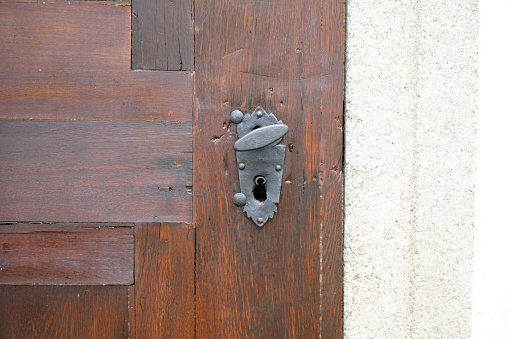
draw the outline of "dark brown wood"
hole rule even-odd
[[[123,222],[144,221],[191,222],[191,184],[191,123],[93,121],[9,120],[0,120],[0,221],[85,222]]]
[[[189,224],[137,224],[135,230],[136,241],[135,274],[135,329],[137,338],[193,338],[195,333],[194,304],[194,249],[195,229]]]
[[[341,243],[343,76],[343,2],[330,0],[303,0],[231,2],[226,0],[196,0],[196,14],[195,92],[193,173],[195,179],[193,213],[197,228],[196,295],[197,338],[217,337],[338,338],[341,332]],[[287,148],[283,176],[282,193],[277,214],[262,228],[256,227],[230,199],[239,188],[234,149],[235,127],[228,122],[231,109],[239,107],[250,112],[257,106],[267,109],[289,126],[289,133],[282,139]]]
[[[136,315],[135,285],[131,285],[128,289],[128,304],[129,326],[129,334],[128,338],[135,338],[136,332],[136,321],[135,323]]]
[[[131,51],[130,6],[91,1],[77,1],[52,3],[40,1],[36,3],[2,3],[2,19],[0,23],[0,118],[63,119],[130,120],[191,121],[193,75],[181,72],[159,72],[131,71]]]
[[[1,245],[0,266],[0,284],[33,284],[58,285],[62,284],[85,285],[126,285],[134,283],[134,235],[132,226],[84,224],[0,224],[0,241]]]
[[[95,338],[99,339],[128,338],[127,286],[0,286],[0,338]]]
[[[192,0],[132,0],[132,68],[136,69],[170,71],[193,70],[194,30]]]
[[[131,1],[129,0],[81,0],[84,1],[89,1],[93,2],[97,4],[109,6],[131,6]],[[45,4],[48,2],[43,2],[39,0],[2,0],[1,3],[28,3]],[[63,3],[69,4],[69,0],[53,0],[48,4]]]
[[[322,116],[320,146],[320,174],[319,178],[320,202],[321,276],[321,338],[341,338],[343,331],[343,315],[342,311],[343,299],[343,195],[344,180],[343,173],[343,138],[344,78],[345,42],[344,1],[322,1],[322,26],[321,35],[323,64],[322,71],[325,75],[322,80],[321,107],[320,113]]]

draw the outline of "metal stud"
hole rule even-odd
[[[244,118],[244,114],[239,110],[235,110],[231,113],[230,120],[231,122],[237,124],[241,122]]]
[[[242,207],[246,204],[247,200],[247,197],[242,193],[236,193],[233,198],[233,202],[236,206],[241,207]]]

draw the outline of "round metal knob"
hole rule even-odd
[[[236,193],[233,198],[233,204],[239,207],[243,207],[246,203],[247,201],[247,197],[242,193]]]
[[[231,122],[237,124],[241,122],[244,118],[244,114],[239,110],[235,110],[231,113],[230,120]]]

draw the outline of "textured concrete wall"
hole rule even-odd
[[[474,191],[475,120],[477,93],[477,0],[347,0],[347,26],[345,138],[345,275],[344,282],[345,338],[468,338],[470,334]]]

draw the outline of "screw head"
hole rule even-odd
[[[275,170],[277,171],[281,171],[282,167],[281,165],[276,165]]]
[[[241,122],[244,118],[244,114],[239,110],[235,110],[231,112],[230,120],[231,122],[237,124]]]
[[[258,219],[257,217],[257,221],[258,223],[262,223],[263,222],[263,218],[259,217]]]
[[[237,207],[242,207],[246,204],[247,200],[247,197],[242,193],[236,193],[233,197],[233,201],[234,205],[239,206]]]
[[[245,168],[245,164],[244,163],[240,163],[238,166],[239,169],[242,170]]]
[[[259,109],[256,113],[256,115],[259,119],[260,118],[263,116],[263,112],[260,110]]]

